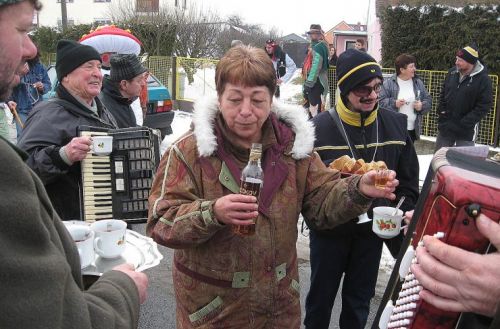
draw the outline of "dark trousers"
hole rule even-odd
[[[382,248],[382,240],[371,232],[371,222],[354,227],[345,234],[333,237],[321,235],[311,229],[310,236],[310,249],[311,281],[310,290],[307,296],[305,308],[306,312],[304,324],[307,329],[328,329],[330,321],[332,309],[343,274],[345,273],[342,288],[342,307],[339,324],[341,329],[364,329],[369,312],[370,299],[374,296]]]
[[[415,142],[417,139],[415,130],[408,130],[408,133],[413,143],[415,143]]]
[[[322,104],[322,99],[321,97],[324,90],[324,88],[318,78],[317,80],[313,87],[307,96],[306,100],[307,105],[304,107],[309,108],[309,106],[312,106],[319,105],[318,108],[318,114],[321,110]]]
[[[473,146],[475,145],[474,141],[464,140],[457,139],[453,137],[443,136],[439,131],[436,140],[435,148],[434,153],[438,150],[443,147],[449,147],[458,146],[456,147],[465,146]]]

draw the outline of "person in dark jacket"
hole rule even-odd
[[[18,146],[29,154],[27,164],[39,175],[45,186],[56,211],[63,220],[81,219],[80,200],[81,172],[80,161],[86,157],[91,148],[91,138],[83,136],[77,137],[77,128],[83,125],[115,129],[117,125],[113,117],[106,109],[98,98],[102,86],[101,59],[99,54],[94,48],[68,40],[60,40],[57,46],[56,71],[58,79],[61,83],[57,86],[57,97],[39,104],[34,108],[28,119],[18,142]]]
[[[407,128],[413,142],[419,139],[422,126],[422,118],[432,107],[432,99],[425,87],[421,79],[415,75],[416,67],[416,61],[415,57],[409,54],[400,54],[395,61],[395,67],[397,73],[384,81],[382,90],[380,94],[380,99],[379,104],[381,108],[387,109],[402,113],[407,116]]]
[[[399,113],[379,108],[377,100],[383,79],[380,67],[370,55],[350,48],[340,55],[337,62],[337,75],[340,94],[336,106],[329,111],[321,113],[313,119],[316,129],[315,149],[325,164],[329,164],[334,160],[344,155],[354,158],[362,158],[367,162],[383,160],[389,169],[394,170],[400,183],[395,192],[397,201],[404,195],[406,199],[401,207],[404,211],[413,209],[419,195],[418,188],[419,167],[416,152],[406,129],[406,117]],[[329,231],[310,230],[311,285],[306,300],[306,314],[304,322],[306,328],[325,329],[329,327],[331,311],[343,275],[342,306],[339,326],[343,329],[360,329],[365,328],[369,311],[370,300],[374,295],[382,249],[384,240],[373,233],[371,221],[360,224],[352,220]],[[395,255],[402,239],[402,234],[397,237],[386,241]],[[395,206],[384,199],[375,199],[367,215],[371,218],[373,206]]]
[[[127,263],[105,273],[87,290],[83,290],[82,276],[77,248],[71,237],[54,210],[40,179],[24,162],[26,153],[0,138],[0,201],[0,258],[2,266],[0,277],[0,328],[61,329],[132,329],[137,327],[139,315],[139,303],[145,300],[147,288],[147,278],[145,274],[136,272]],[[36,49],[26,33],[31,29],[34,9],[40,10],[40,4],[35,0],[0,0],[0,102],[6,101],[13,87],[20,82],[19,70],[29,58],[35,55]]]
[[[438,115],[438,134],[436,142],[435,150],[445,146],[473,146],[477,133],[477,126],[481,120],[488,114],[492,106],[492,85],[491,80],[488,75],[486,67],[478,60],[479,54],[477,50],[471,46],[467,46],[458,51],[456,56],[455,67],[449,70],[442,87],[437,111]]]
[[[116,120],[119,128],[123,128],[132,127],[137,125],[135,116],[133,111],[131,105],[139,96],[143,87],[146,83],[145,74],[147,70],[140,62],[139,58],[134,54],[118,54],[112,56],[110,62],[111,65],[110,76],[104,76],[103,83],[103,89],[100,95],[100,99],[105,106],[111,113]]]

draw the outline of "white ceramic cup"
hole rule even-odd
[[[89,226],[81,225],[66,225],[67,229],[72,237],[77,247],[80,258],[81,264],[82,269],[88,266],[93,262],[95,257],[94,250],[94,233]]]
[[[103,220],[97,221],[91,224],[91,229],[95,232],[94,247],[96,253],[103,258],[115,258],[120,256],[125,249],[126,243],[125,241],[127,224],[123,220],[110,220]]]
[[[92,153],[96,154],[97,155],[107,155],[111,153],[112,152],[113,136],[109,136],[105,135],[107,136],[93,136],[92,139]]]
[[[392,238],[398,235],[401,229],[401,224],[403,217],[403,212],[400,208],[393,217],[393,215],[396,208],[392,207],[377,207],[373,209],[373,218],[372,229],[375,234],[380,237],[387,239]]]

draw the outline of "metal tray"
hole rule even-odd
[[[125,250],[120,257],[111,259],[103,258],[96,254],[94,262],[82,269],[82,274],[87,275],[101,275],[116,266],[125,263],[133,264],[136,270],[140,272],[158,265],[163,257],[158,250],[157,245],[151,238],[142,235],[132,230],[127,230],[126,237],[126,245]]]
[[[123,254],[119,257],[111,259],[101,257],[96,254],[93,262],[82,270],[82,275],[95,275],[99,276],[116,266],[121,264],[128,263],[133,264],[136,270],[140,272],[158,265],[163,258],[163,256],[159,251],[156,243],[150,238],[131,230],[127,229],[126,234],[126,246]],[[63,223],[67,224],[88,225],[87,223],[80,221],[66,221]]]

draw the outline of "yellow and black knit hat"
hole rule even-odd
[[[379,78],[383,81],[383,77],[380,65],[375,60],[375,59],[365,52],[354,49],[348,49],[340,55],[337,61],[337,65],[336,70],[338,85],[341,95],[346,96],[353,88],[366,81],[375,78]]]
[[[479,54],[477,50],[470,46],[466,46],[458,51],[456,55],[456,56],[461,58],[471,64],[476,64],[477,61],[479,57]]]

